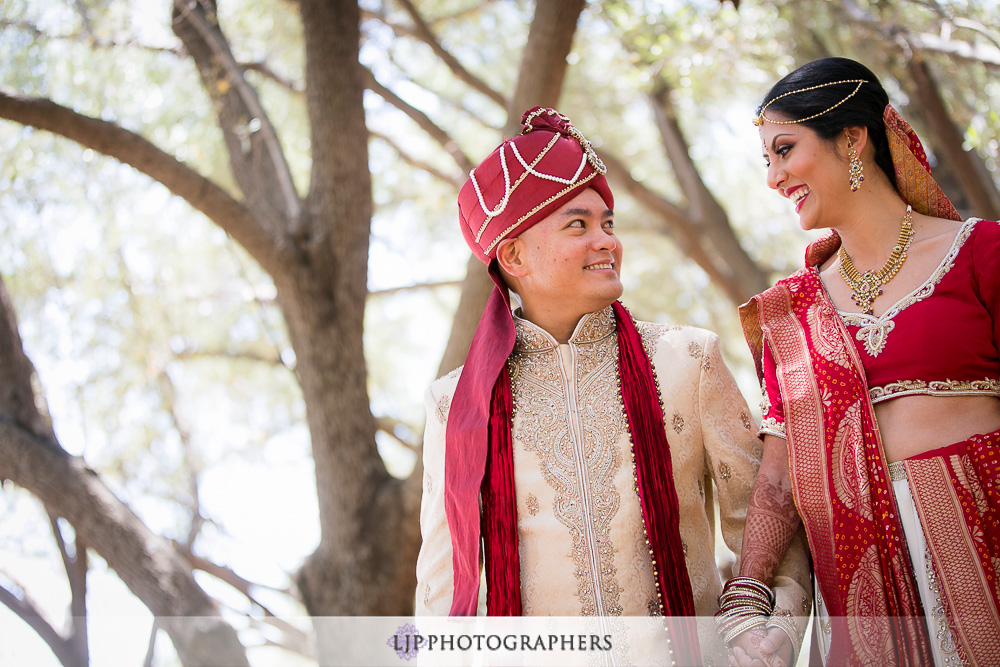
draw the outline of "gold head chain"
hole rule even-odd
[[[781,125],[793,124],[807,121],[825,114],[841,105],[854,96],[867,81],[862,79],[855,79],[853,80],[843,80],[824,83],[795,90],[784,93],[772,99],[763,106],[758,114],[753,120],[754,125],[759,127],[766,121],[774,124]],[[801,119],[780,121],[771,119],[764,116],[764,113],[769,106],[775,102],[785,97],[826,87],[852,83],[857,84],[853,91],[841,100],[828,108],[824,110]]]

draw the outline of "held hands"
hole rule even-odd
[[[777,627],[772,627],[768,629],[758,626],[742,633],[731,642],[729,663],[730,667],[790,667],[793,654],[793,646],[787,634],[781,629]]]
[[[788,612],[780,611],[775,615],[775,597],[773,591],[764,582],[749,576],[738,576],[727,581],[719,598],[719,610],[716,615],[716,628],[720,638],[730,649],[730,667],[789,667],[794,650],[790,636],[781,626]]]

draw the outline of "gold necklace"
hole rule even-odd
[[[852,298],[864,314],[873,315],[873,301],[883,293],[882,286],[891,280],[898,272],[907,257],[906,253],[914,235],[912,224],[912,208],[908,205],[902,223],[901,231],[891,254],[883,266],[876,271],[871,270],[860,273],[842,244],[839,250],[839,272],[853,293]]]

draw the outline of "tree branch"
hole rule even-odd
[[[173,354],[174,358],[181,360],[185,360],[201,358],[216,358],[230,360],[239,360],[257,362],[271,366],[278,367],[287,367],[278,355],[270,356],[254,352],[240,351],[234,352],[222,349],[185,349]]]
[[[371,137],[383,141],[395,150],[402,161],[416,168],[424,171],[458,190],[464,182],[461,176],[447,174],[438,168],[423,160],[418,159],[406,151],[390,137],[381,133],[369,130]]]
[[[463,173],[468,173],[475,167],[458,145],[444,130],[439,127],[425,114],[407,103],[390,90],[379,83],[369,69],[364,69],[365,81],[365,87],[380,96],[387,102],[407,115],[422,129],[442,146],[453,158]]]
[[[27,594],[22,587],[18,585],[22,592],[23,597],[19,598],[4,587],[0,585],[0,601],[31,628],[43,640],[60,662],[67,667],[74,665],[73,656],[69,651],[66,640],[59,633],[43,616],[40,609]]]
[[[99,39],[85,27],[83,29],[71,32],[55,34],[44,31],[31,22],[6,19],[0,19],[0,28],[11,27],[27,32],[37,39],[63,40],[87,44],[95,49],[110,50],[120,48],[134,48],[153,53],[168,53],[178,57],[182,52],[177,48],[144,44],[129,40],[121,42],[113,40]]]
[[[266,615],[268,624],[278,628],[293,638],[295,645],[302,646],[306,644],[308,639],[307,635],[294,626],[276,616],[269,608],[258,600],[252,593],[252,587],[266,588],[271,590],[290,595],[290,591],[265,585],[250,581],[237,574],[230,568],[194,554],[189,545],[178,545],[180,552],[193,568],[200,570],[217,578],[241,593]]]
[[[244,247],[266,270],[275,269],[280,263],[276,256],[274,239],[265,234],[244,205],[233,198],[220,187],[139,135],[110,122],[86,116],[46,99],[18,95],[12,91],[0,88],[0,117],[60,135],[131,166],[162,184],[212,220]]]
[[[916,89],[916,97],[925,116],[942,158],[946,159],[958,177],[959,182],[973,208],[978,214],[990,219],[1000,218],[1000,194],[982,160],[974,150],[964,151],[962,134],[949,114],[936,81],[926,60],[918,53],[908,60],[907,68]]]
[[[376,424],[379,430],[385,433],[410,450],[418,453],[420,449],[419,443],[404,439],[395,432],[396,427],[400,426],[404,427],[412,432],[413,430],[411,426],[397,419],[387,416],[376,417]]]
[[[48,515],[52,532],[66,572],[71,593],[70,612],[70,635],[63,640],[67,651],[73,656],[73,663],[80,666],[89,664],[89,649],[87,627],[88,623],[86,602],[88,565],[86,549],[78,535],[75,540],[75,554],[70,556],[57,517],[49,511]]]
[[[1000,69],[1000,48],[983,44],[947,39],[939,35],[929,33],[909,34],[907,38],[912,49],[917,50],[941,53],[958,59],[975,63],[980,63],[992,69]]]
[[[724,284],[723,276],[716,271],[714,264],[701,246],[697,232],[692,229],[691,222],[684,211],[631,176],[628,167],[618,158],[608,150],[604,149],[600,154],[608,169],[608,177],[616,186],[624,188],[635,200],[648,210],[654,213],[661,227],[680,247],[683,252],[705,270],[713,281],[720,285]]]
[[[94,40],[94,34],[93,27],[89,19],[87,8],[81,0],[74,0],[74,6],[81,19],[84,32],[90,40]]]
[[[160,628],[158,619],[154,617],[152,626],[150,632],[150,636],[147,645],[147,651],[143,663],[143,667],[152,667],[155,654],[155,648],[157,635]]]
[[[214,0],[173,0],[173,29],[196,63],[206,89],[217,105],[217,114],[229,151],[232,169],[252,211],[275,230],[288,229],[290,223],[298,223],[301,203],[276,132],[255,91],[246,81],[243,70],[236,61],[218,24]]]
[[[390,295],[405,291],[424,289],[436,289],[442,287],[446,287],[461,286],[464,282],[460,280],[454,280],[450,281],[443,281],[399,286],[380,290],[374,290],[368,292],[369,297],[374,296],[383,296]]]
[[[455,57],[442,47],[440,43],[411,1],[412,0],[397,0],[409,15],[414,24],[413,35],[428,45],[432,50],[449,68],[456,77],[504,108],[507,106],[507,101],[502,94],[492,89],[486,82],[465,69]]]
[[[175,430],[180,438],[187,470],[188,491],[190,495],[190,500],[188,504],[191,519],[185,543],[186,548],[191,549],[204,524],[204,518],[201,512],[198,478],[201,467],[198,462],[191,439],[191,433],[184,419],[178,410],[176,397],[177,393],[176,387],[165,369],[161,369],[157,376],[157,381],[162,408],[169,414]]]
[[[270,67],[266,61],[255,61],[253,62],[242,62],[238,64],[239,68],[249,71],[255,71],[267,78],[273,81],[290,92],[300,95],[304,93],[304,88],[301,82],[295,82],[278,74]]]
[[[746,253],[735,234],[725,210],[705,184],[696,165],[690,156],[689,146],[670,98],[670,87],[661,79],[650,94],[649,99],[666,153],[690,206],[686,217],[693,241],[704,247],[714,273],[723,279],[717,283],[738,306],[753,295],[767,289],[769,282],[768,276]]]

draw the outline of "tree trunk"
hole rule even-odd
[[[372,201],[363,100],[364,74],[357,57],[360,37],[358,4],[349,1],[303,0],[301,4],[307,55],[307,102],[312,130],[312,186],[305,203],[296,263],[274,277],[297,359],[296,366],[306,403],[315,464],[321,531],[320,545],[298,572],[299,587],[310,615],[404,615],[412,612],[419,533],[418,515],[420,475],[401,482],[388,475],[378,454],[374,438],[377,426],[370,410],[362,337]],[[320,661],[334,657],[339,647],[325,644],[326,635],[318,633]]]

